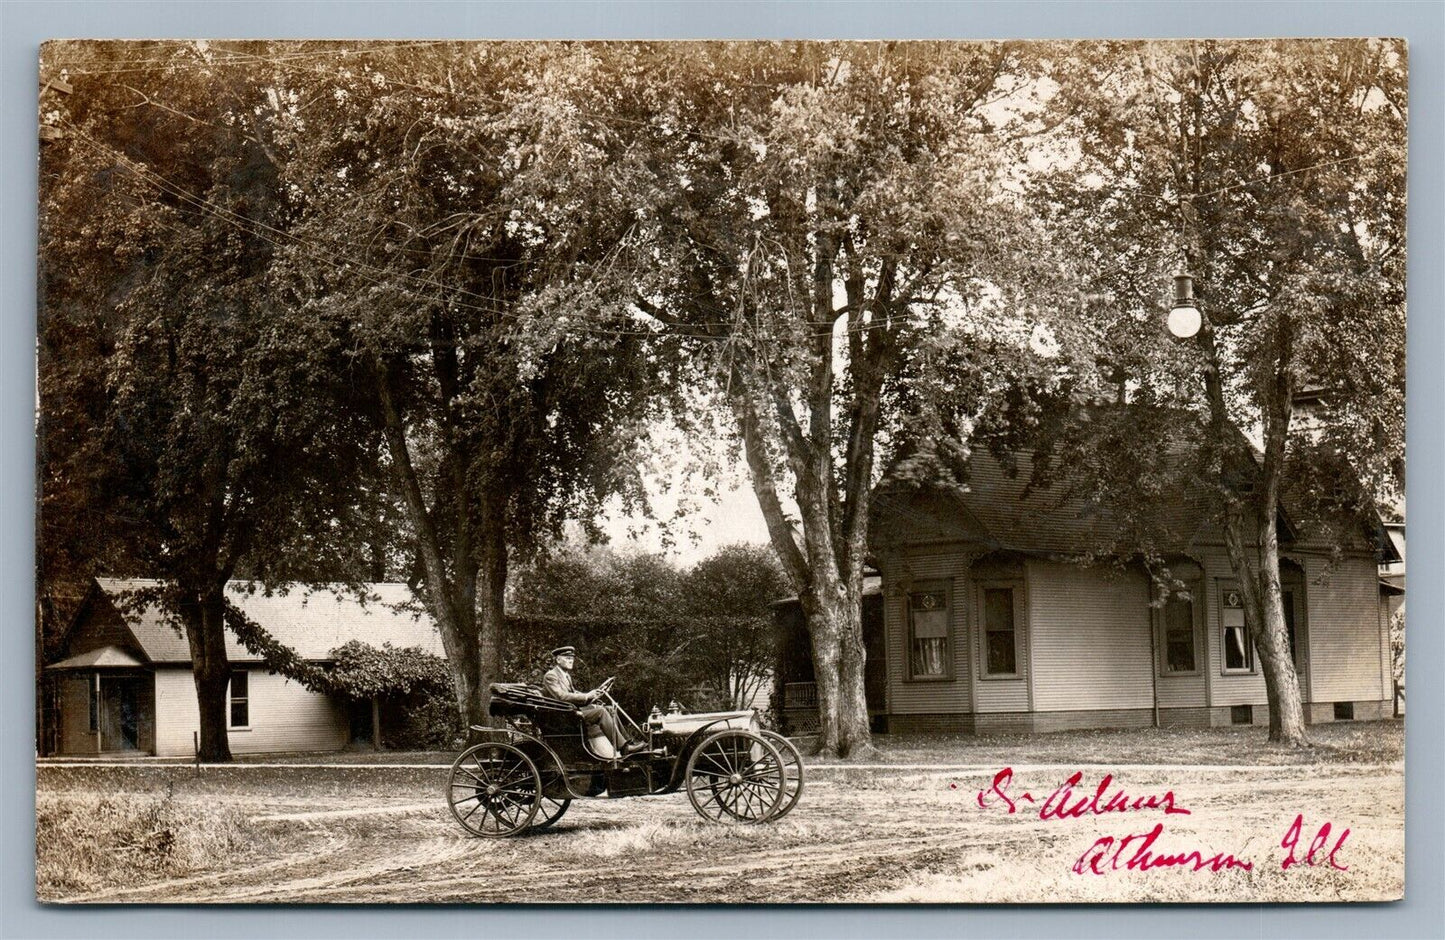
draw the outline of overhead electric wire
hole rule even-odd
[[[231,211],[186,190],[155,171],[143,166],[78,130],[72,129],[76,139],[121,161],[124,166],[155,188],[280,249],[294,248],[309,252],[311,256],[335,265],[353,267],[364,273],[371,272],[382,280],[367,281],[377,286],[396,287],[389,282],[398,278],[432,288],[444,294],[456,293],[490,302],[492,298],[422,276],[380,267],[319,248],[309,240]],[[495,315],[521,322],[532,318],[504,308],[441,297],[402,288],[405,292],[456,308]],[[640,329],[635,331],[594,327],[583,324],[567,323],[566,330],[611,337],[663,335],[665,331]],[[279,242],[272,234],[288,240]]]
[[[427,40],[396,42],[358,40],[348,48],[262,55],[233,49],[228,49],[211,44],[204,51],[193,46],[184,47],[202,54],[215,53],[232,57],[228,60],[179,63],[172,58],[131,60],[124,67],[109,69],[88,69],[71,67],[86,64],[79,60],[54,60],[43,63],[50,68],[63,69],[72,75],[96,76],[169,70],[178,71],[190,71],[235,65],[253,65],[259,60],[277,63],[290,60],[321,59],[350,55],[360,55],[376,50],[386,51],[407,48],[460,44],[460,40]],[[298,42],[328,43],[335,44],[333,40],[294,40]],[[245,42],[265,43],[265,40],[241,40]]]
[[[432,40],[393,43],[361,41],[366,44],[343,49],[303,52],[264,54],[217,48],[207,49],[234,57],[225,62],[196,62],[180,65],[162,60],[140,60],[156,64],[152,67],[108,70],[73,70],[70,74],[95,76],[137,71],[156,71],[164,68],[198,70],[219,66],[269,64],[281,66],[310,59],[316,60],[348,55],[363,55],[378,51],[383,52],[413,47],[430,47],[465,44],[457,40]],[[684,125],[661,127],[654,122],[574,108],[573,113],[597,122],[673,131],[678,134],[740,145],[751,143],[740,137],[709,133]],[[1201,193],[1185,194],[1174,198],[1190,201],[1209,197],[1259,183],[1265,183],[1285,177],[1363,159],[1376,153],[1386,145],[1381,144],[1364,153],[1294,169],[1277,174],[1268,174]],[[456,91],[438,86],[418,84],[383,75],[385,83],[455,99],[460,96]],[[504,99],[470,90],[460,95],[496,105],[514,104]],[[336,77],[334,73],[315,67],[299,66],[302,70],[327,77]],[[1146,194],[1161,201],[1168,201],[1168,197]],[[825,149],[842,152],[842,145]]]
[[[191,192],[163,175],[90,136],[72,125],[66,124],[67,129],[79,141],[97,152],[111,157],[153,187],[280,249],[297,248],[333,265],[354,268],[361,272],[374,272],[374,277],[366,282],[375,286],[397,288],[391,281],[398,278],[447,294],[457,293],[486,302],[482,304],[425,294],[418,290],[404,291],[451,307],[494,315],[522,322],[532,318],[491,304],[491,298],[423,276],[381,267],[319,247],[314,241],[239,214]],[[562,331],[606,337],[679,335],[665,324],[658,330],[647,329],[629,330],[593,326],[583,323],[567,322]],[[926,315],[910,312],[892,315],[877,323],[871,322],[845,328],[845,332],[862,332],[874,329],[885,329]],[[735,338],[731,333],[711,334],[696,332],[713,326],[732,327],[735,321],[719,321],[715,323],[685,323],[688,338],[719,341]]]

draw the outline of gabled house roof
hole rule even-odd
[[[1033,471],[1032,452],[1022,450],[1014,454],[1014,473],[997,457],[983,450],[975,450],[970,458],[967,492],[934,486],[900,486],[886,476],[873,493],[872,539],[876,547],[888,542],[953,541],[975,542],[990,548],[1041,554],[1079,554],[1110,544],[1118,535],[1118,522],[1107,508],[1082,497],[1065,495],[1062,487],[1030,486]],[[1160,506],[1155,522],[1161,545],[1183,552],[1206,525],[1210,512],[1208,493],[1191,490]]]
[[[981,445],[969,455],[966,491],[937,485],[900,482],[890,470],[875,488],[871,502],[870,540],[875,549],[907,542],[973,542],[993,549],[1045,555],[1075,555],[1100,551],[1118,541],[1121,525],[1108,508],[1068,485],[1068,454],[1055,454],[1052,466],[1055,486],[1034,486],[1034,452],[1023,447],[1009,455],[1013,467]],[[1221,507],[1219,493],[1197,481],[1184,484],[1178,493],[1150,507],[1151,517],[1146,520],[1160,550],[1187,554],[1199,540],[1218,541],[1217,520]],[[1322,526],[1294,510],[1294,495],[1287,485],[1280,499],[1280,535],[1283,544],[1315,541]],[[1396,553],[1387,538],[1372,538],[1376,530],[1383,532],[1377,517],[1359,519],[1343,548],[1379,551],[1386,562]],[[1241,434],[1236,458],[1244,468],[1257,456]]]
[[[286,594],[250,592],[248,582],[230,582],[227,587],[228,600],[281,643],[295,650],[304,660],[328,661],[332,650],[354,640],[373,646],[418,647],[437,656],[443,655],[440,638],[430,617],[418,611],[411,590],[405,584],[383,583],[364,585],[367,597],[364,605],[354,594],[339,590],[313,590],[294,585]],[[136,591],[161,585],[151,580],[95,579],[102,599],[114,606],[147,661],[154,664],[188,664],[191,660],[188,642],[181,630],[170,622],[157,604],[148,604],[138,610],[126,600]],[[245,649],[228,629],[226,637],[226,656],[231,663],[261,663],[261,658]]]

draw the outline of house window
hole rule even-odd
[[[952,677],[952,658],[950,646],[948,596],[946,590],[932,590],[909,594],[909,679],[948,679]]]
[[[231,674],[229,690],[230,710],[230,728],[249,728],[249,674],[245,671],[236,671]]]
[[[1197,671],[1193,600],[1172,596],[1165,605],[1161,614],[1163,638],[1164,673],[1169,674],[1193,673]]]
[[[981,591],[983,636],[984,640],[984,666],[986,675],[1017,675],[1017,627],[1015,613],[1015,589],[1011,587],[983,587]]]
[[[1225,672],[1251,672],[1253,668],[1253,656],[1252,643],[1245,622],[1242,598],[1238,590],[1226,589],[1222,592],[1221,615],[1223,658],[1223,668]]]

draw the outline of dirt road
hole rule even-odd
[[[1132,766],[1119,771],[1089,809],[1107,767],[1083,767],[1060,818],[1040,818],[1039,807],[1071,775],[1069,766],[1021,767],[996,791],[993,766],[931,770],[814,768],[798,809],[779,824],[727,828],[699,821],[684,795],[577,801],[553,829],[523,838],[495,841],[470,838],[452,821],[441,799],[444,769],[222,769],[41,767],[38,800],[89,800],[98,786],[138,793],[170,792],[181,816],[221,807],[244,814],[251,845],[210,871],[129,886],[42,895],[42,900],[77,903],[436,902],[703,902],[1197,900],[1242,901],[1384,899],[1399,896],[1403,885],[1403,772],[1397,763],[1301,767]],[[1293,866],[1284,842],[1297,815],[1302,816]],[[1325,821],[1333,827],[1324,845],[1307,858],[1309,846]],[[1350,830],[1330,863],[1329,851],[1345,828]]]

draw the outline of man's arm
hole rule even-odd
[[[564,687],[562,679],[550,670],[543,676],[542,685],[545,692],[549,697],[574,705],[584,705],[590,703],[591,699],[590,694],[572,691]]]

